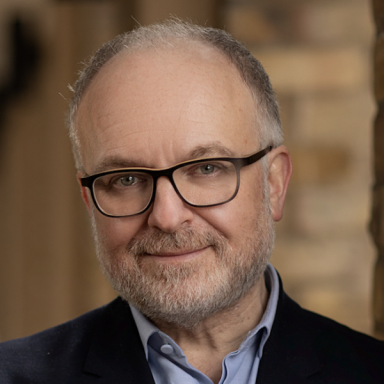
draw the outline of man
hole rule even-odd
[[[69,123],[82,197],[91,218],[98,257],[102,270],[120,297],[110,304],[52,329],[30,337],[5,343],[0,348],[0,383],[7,383],[210,383],[235,384],[264,383],[384,383],[384,344],[325,318],[303,310],[285,295],[277,273],[269,263],[274,237],[273,221],[281,220],[285,196],[292,169],[289,153],[283,145],[278,109],[268,77],[258,61],[242,46],[222,31],[171,21],[166,23],[137,29],[106,44],[97,52],[76,83],[70,108]]]

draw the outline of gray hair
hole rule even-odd
[[[133,31],[124,33],[116,37],[102,46],[89,61],[81,72],[78,79],[72,88],[73,94],[69,107],[67,124],[74,154],[77,169],[82,169],[82,160],[80,152],[80,143],[76,123],[76,116],[82,97],[92,81],[99,71],[111,58],[122,53],[133,53],[140,50],[155,49],[176,41],[195,41],[206,45],[223,54],[238,71],[251,92],[256,103],[257,117],[260,129],[258,133],[261,146],[273,145],[277,146],[282,143],[283,137],[278,105],[268,76],[261,64],[244,46],[225,31],[192,24],[176,19],[172,19],[161,23],[139,27]]]

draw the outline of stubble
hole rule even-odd
[[[249,238],[245,239],[235,252],[224,235],[212,227],[200,228],[185,227],[174,233],[166,233],[151,227],[139,238],[133,238],[124,251],[114,251],[108,248],[100,235],[98,235],[94,219],[93,224],[96,247],[101,269],[112,286],[121,297],[133,305],[154,322],[173,324],[186,329],[193,329],[202,321],[218,312],[232,307],[251,290],[263,274],[271,255],[274,241],[274,225],[269,205],[264,203],[264,209],[254,221],[254,227]],[[190,249],[211,248],[215,256],[205,260],[195,259],[180,263],[156,263],[147,255],[169,253]]]

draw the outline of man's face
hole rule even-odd
[[[158,179],[155,200],[149,210],[140,215],[122,218],[112,218],[101,215],[93,206],[88,192],[83,188],[83,197],[91,215],[99,258],[106,275],[113,286],[121,295],[153,320],[174,322],[189,328],[216,312],[234,304],[255,286],[266,265],[273,243],[273,223],[268,194],[264,181],[262,162],[242,168],[239,192],[235,199],[226,204],[214,207],[196,208],[189,206],[180,199],[167,178]],[[112,169],[136,166],[154,168],[166,168],[183,161],[204,157],[230,156],[241,157],[259,151],[255,105],[250,92],[235,69],[220,55],[212,50],[196,43],[191,43],[188,49],[160,49],[115,57],[100,71],[86,92],[80,105],[77,121],[84,169],[88,175]]]

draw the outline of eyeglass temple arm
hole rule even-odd
[[[256,162],[266,155],[268,153],[273,149],[273,146],[271,145],[265,148],[265,149],[258,152],[248,158],[248,164],[251,164]]]

